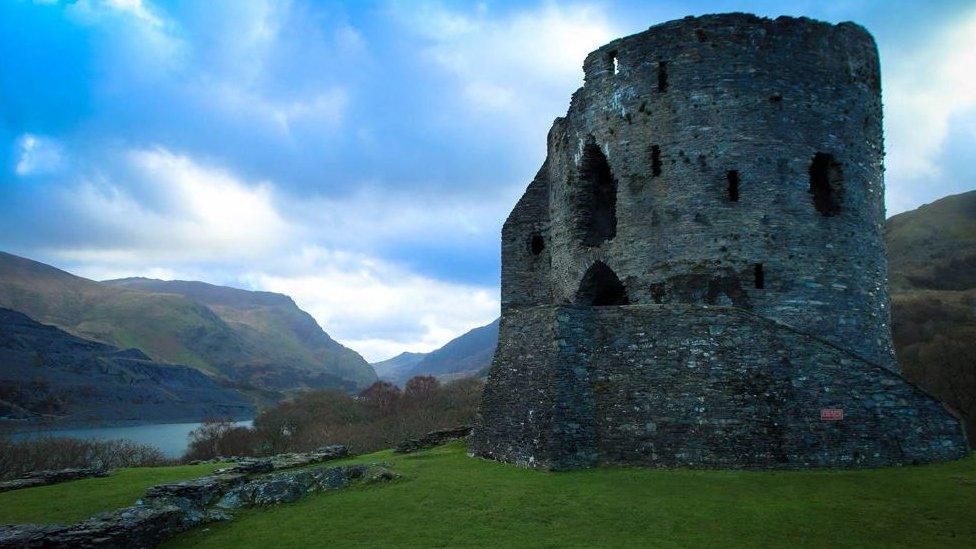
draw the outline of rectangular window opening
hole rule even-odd
[[[762,263],[756,263],[754,266],[754,285],[756,289],[764,289],[765,285],[765,279],[764,268]]]
[[[729,201],[736,202],[739,200],[739,186],[740,182],[739,173],[737,170],[731,170],[727,172],[728,192],[728,197]]]

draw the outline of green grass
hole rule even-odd
[[[387,451],[359,458],[353,461],[390,461],[405,478],[390,485],[378,485],[315,495],[293,504],[241,512],[231,521],[192,531],[172,541],[167,547],[421,546],[604,547],[664,546],[891,546],[976,547],[976,455],[956,463],[879,470],[782,472],[661,470],[611,468],[559,473],[534,471],[467,457],[461,444],[454,444],[410,456],[397,456]]]
[[[219,463],[206,465],[123,469],[117,470],[107,477],[93,478],[34,488],[0,493],[0,524],[29,523],[68,523],[81,520],[101,512],[131,505],[144,494],[147,488],[157,484],[202,476],[221,466]]]
[[[539,472],[467,457],[462,444],[453,444],[405,457],[384,452],[351,459],[346,462],[389,461],[405,478],[390,484],[357,487],[338,492],[315,494],[293,504],[238,512],[231,522],[208,525],[171,540],[166,547],[431,546],[606,547],[768,546],[976,547],[976,455],[955,463],[878,470],[778,472],[663,470],[608,468],[559,473]],[[0,494],[0,522],[70,520],[108,508],[131,504],[151,484],[205,473],[209,466],[124,470],[110,477]]]

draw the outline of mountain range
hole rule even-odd
[[[349,391],[359,390],[376,380],[375,372],[361,356],[331,339],[318,325],[287,296],[265,292],[254,292],[194,282],[169,282],[145,279],[125,279],[98,283],[35,261],[0,252],[0,307],[21,312],[36,321],[57,327],[77,337],[124,349],[138,349],[153,361],[189,366],[248,395],[256,403],[275,402],[291,391],[312,388],[333,388]]]
[[[403,353],[385,361],[372,364],[380,378],[401,385],[412,377],[423,375],[432,375],[444,381],[467,376],[484,375],[490,365],[498,337],[499,318],[491,323],[472,330],[452,340],[440,348],[429,353]]]

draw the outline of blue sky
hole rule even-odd
[[[887,157],[887,203],[889,215],[976,186],[976,2],[960,1],[727,2],[723,1],[463,2],[399,2],[80,0],[74,2],[0,0],[0,249],[40,260],[95,279],[137,275],[198,280],[290,294],[333,336],[375,361],[405,350],[426,351],[498,315],[499,233],[502,221],[544,158],[546,134],[552,119],[565,113],[571,93],[581,84],[583,56],[607,41],[683,15],[735,11],[859,21],[876,36],[882,56]]]

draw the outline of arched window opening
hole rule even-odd
[[[581,217],[583,232],[583,243],[588,246],[595,246],[614,237],[616,233],[617,224],[616,207],[617,183],[612,174],[607,158],[597,144],[589,143],[584,148],[579,167],[579,179],[582,186]]]
[[[626,305],[630,303],[624,286],[611,268],[601,261],[597,261],[587,271],[583,277],[575,299],[576,304],[590,306],[613,306]]]
[[[765,289],[765,280],[764,267],[762,263],[756,263],[754,266],[754,285],[756,289]]]
[[[727,172],[728,192],[728,197],[729,201],[736,202],[739,200],[739,187],[740,179],[738,170],[731,170]]]
[[[813,157],[809,170],[810,184],[809,188],[815,208],[824,216],[833,216],[840,213],[843,194],[843,185],[844,181],[841,166],[831,154],[818,152]]]
[[[530,251],[532,255],[537,256],[541,254],[545,247],[545,242],[543,236],[539,233],[533,233],[531,236],[529,245]]]

